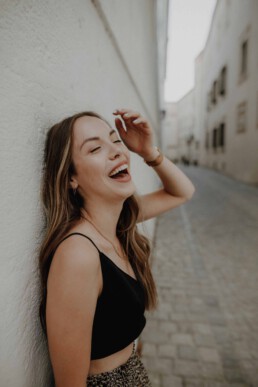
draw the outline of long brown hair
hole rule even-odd
[[[47,334],[46,329],[46,315],[47,281],[50,267],[55,250],[58,244],[64,236],[82,217],[81,209],[85,207],[84,198],[77,192],[75,196],[69,183],[70,178],[76,171],[72,158],[73,128],[76,119],[83,116],[89,116],[101,119],[110,126],[106,120],[95,112],[89,111],[85,111],[73,115],[64,119],[48,129],[44,148],[43,169],[41,184],[41,199],[45,216],[45,223],[43,227],[43,240],[39,248],[39,269],[41,284],[41,297],[39,311],[40,320],[44,333]],[[119,218],[117,226],[117,236],[122,245],[139,280],[143,286],[145,295],[145,306],[147,310],[154,309],[157,305],[157,293],[155,283],[150,268],[149,260],[150,254],[150,243],[148,238],[138,232],[136,223],[139,209],[136,199],[133,194],[125,200]]]

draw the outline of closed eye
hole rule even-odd
[[[95,148],[90,151],[90,153],[92,153],[97,150],[101,148],[100,146],[99,146]],[[116,143],[118,142],[121,143],[123,142],[121,140],[117,140],[113,142]]]
[[[90,153],[92,153],[98,149],[102,148],[99,146],[95,148],[90,151]]]

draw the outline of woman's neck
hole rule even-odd
[[[117,223],[124,203],[120,203],[116,205],[112,205],[104,203],[97,203],[95,202],[91,204],[87,203],[87,208],[82,210],[83,216],[84,218],[89,219],[103,235],[111,241],[115,241],[117,237],[116,234]]]

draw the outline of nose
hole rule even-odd
[[[121,152],[118,148],[116,143],[112,143],[111,145],[110,143],[110,148],[109,155],[110,159],[115,159],[121,156]]]

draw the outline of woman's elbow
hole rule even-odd
[[[185,197],[185,198],[187,201],[191,199],[192,199],[193,196],[195,192],[195,188],[193,185],[193,187]]]

